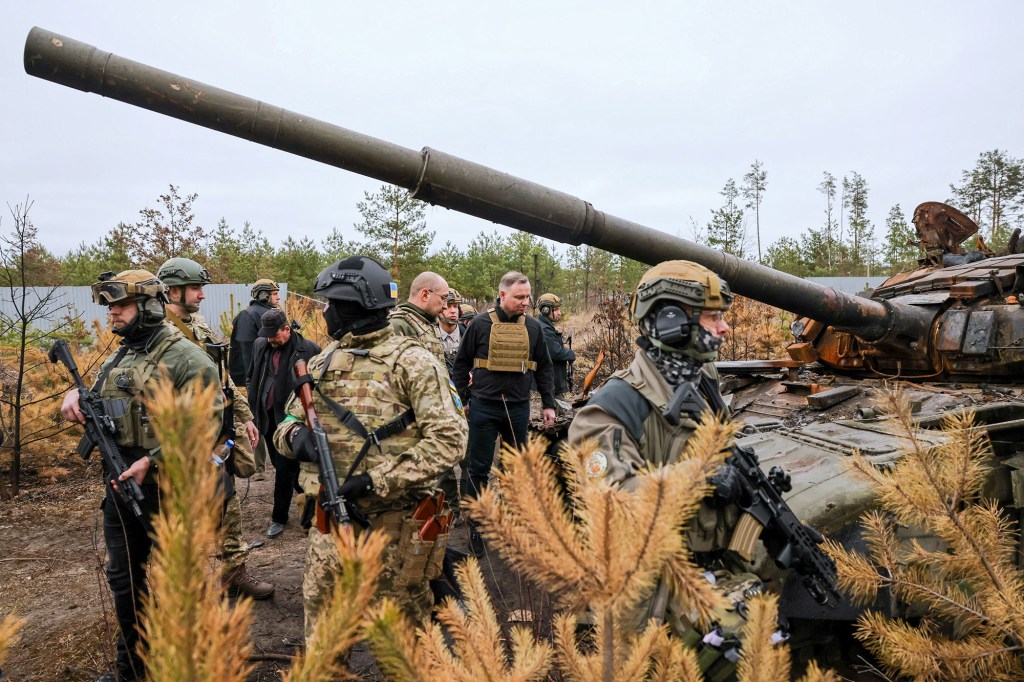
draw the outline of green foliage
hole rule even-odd
[[[760,208],[767,185],[767,174],[759,160],[755,159],[749,170],[743,177],[743,183],[741,191],[743,197],[747,202],[744,207],[755,210],[755,227],[757,254],[758,262],[762,261],[762,257],[760,222]]]
[[[977,222],[991,246],[1004,245],[1014,222],[1019,225],[1021,221],[1021,212],[1024,207],[1024,160],[1010,156],[1007,152],[997,149],[980,153],[973,168],[962,171],[960,185],[949,185],[954,198],[948,201]]]
[[[847,227],[848,233],[845,244],[848,248],[848,258],[844,259],[842,266],[845,274],[860,274],[866,270],[869,272],[874,260],[874,232],[872,224],[867,217],[868,201],[868,188],[866,180],[858,173],[853,171],[849,178],[843,177],[843,203],[847,213]]]
[[[774,269],[783,271],[801,277],[810,276],[810,270],[804,262],[800,242],[790,237],[782,237],[766,249],[764,260],[764,264]]]
[[[886,220],[886,233],[884,241],[882,255],[888,268],[894,272],[908,269],[916,265],[920,249],[917,245],[916,230],[907,223],[904,213],[898,203],[891,208]]]
[[[720,208],[712,210],[712,217],[706,228],[706,236],[707,244],[711,247],[742,258],[745,254],[747,246],[747,237],[744,222],[743,208],[738,204],[739,192],[734,179],[729,178],[720,193],[725,198],[725,202]]]
[[[400,286],[400,291],[404,293],[415,276],[424,270],[429,248],[436,232],[426,230],[425,213],[425,203],[412,198],[404,189],[385,184],[375,193],[364,192],[364,200],[356,204],[363,221],[354,226],[367,240],[360,245],[361,253],[375,258],[388,267]]]

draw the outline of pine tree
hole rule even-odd
[[[886,233],[884,243],[884,257],[887,265],[892,272],[903,270],[915,265],[919,250],[917,245],[916,232],[907,222],[904,214],[899,204],[895,204],[890,210],[886,220]]]
[[[820,231],[809,230],[812,234],[807,236],[812,244],[816,241],[820,241],[824,258],[822,265],[826,272],[820,274],[834,274],[838,260],[838,244],[842,241],[837,239],[837,231],[838,227],[834,214],[834,208],[837,186],[835,177],[825,170],[822,182],[818,184],[818,189],[824,196],[826,200],[825,215],[826,219],[825,223]],[[819,254],[815,253],[813,257],[806,260],[817,264]]]
[[[747,201],[746,208],[752,208],[755,213],[755,224],[758,262],[762,261],[760,221],[760,208],[767,183],[766,179],[767,175],[763,169],[763,165],[760,161],[755,159],[750,169],[743,177],[742,195]]]
[[[847,243],[849,247],[850,259],[848,264],[850,274],[859,274],[865,267],[869,274],[873,258],[874,232],[873,226],[867,217],[868,199],[868,186],[866,180],[858,173],[853,171],[848,181],[846,177],[843,178],[845,205],[848,212],[848,219],[847,224],[849,232]]]
[[[354,226],[367,240],[362,246],[363,255],[371,255],[387,266],[399,284],[408,287],[414,277],[423,270],[429,248],[435,236],[435,232],[426,230],[425,204],[413,198],[404,189],[385,184],[375,193],[364,192],[364,200],[356,204],[363,221]]]
[[[720,193],[725,199],[725,203],[719,208],[712,211],[712,217],[707,226],[707,241],[709,246],[741,258],[745,255],[747,238],[743,217],[743,210],[737,202],[740,194],[734,179],[729,178]]]
[[[980,154],[974,168],[961,172],[961,186],[949,185],[954,198],[949,200],[982,227],[988,226],[988,242],[992,245],[1004,243],[1013,222],[1020,222],[1024,208],[1024,160],[1012,157],[1002,150],[996,149]]]

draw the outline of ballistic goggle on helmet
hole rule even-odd
[[[168,300],[165,286],[157,277],[147,270],[136,269],[123,271],[116,274],[109,272],[102,273],[99,277],[99,281],[92,285],[92,296],[95,303],[105,306],[121,303],[126,303],[137,298],[154,299],[166,304]]]

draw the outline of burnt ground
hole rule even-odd
[[[99,504],[103,494],[97,466],[75,467],[62,483],[33,485],[17,499],[0,501],[0,617],[14,611],[27,621],[3,671],[10,680],[79,682],[95,680],[114,658],[113,644],[116,625],[103,572],[104,552]],[[273,598],[255,603],[252,631],[257,669],[249,678],[252,682],[276,680],[289,663],[284,658],[293,655],[304,639],[301,584],[305,553],[305,535],[297,526],[298,513],[294,513],[284,533],[276,539],[265,538],[272,503],[273,469],[269,470],[264,481],[239,480],[238,492],[243,498],[243,538],[248,542],[264,541],[249,553],[248,570],[276,585]],[[482,562],[497,609],[505,615],[524,608],[548,615],[546,596],[527,588],[515,573],[506,568],[492,551]],[[370,653],[361,645],[352,653],[351,668],[362,680],[381,680]],[[462,550],[468,546],[467,530],[462,525],[454,532],[452,545]]]

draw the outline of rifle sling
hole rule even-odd
[[[364,440],[362,446],[340,486],[345,484],[354,474],[372,445],[376,444],[379,450],[381,441],[406,430],[415,421],[415,415],[411,407],[398,417],[371,432],[364,426],[354,414],[336,401],[321,392],[318,379],[323,377],[323,372],[313,384],[316,391],[327,405],[336,418],[348,429]],[[328,368],[335,349],[324,359],[324,373]]]
[[[127,345],[121,345],[121,346],[113,358],[103,369],[91,390],[98,394],[101,390],[111,370],[116,367],[126,354],[129,349]]]

